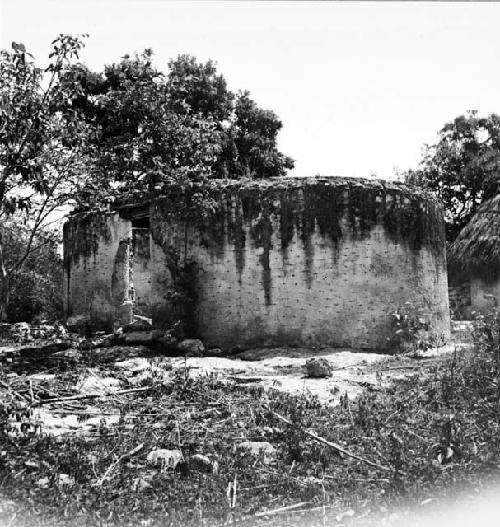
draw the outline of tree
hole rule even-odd
[[[62,82],[82,87],[68,106],[68,111],[76,111],[84,122],[94,128],[95,157],[92,170],[112,175],[113,188],[121,193],[137,190],[158,190],[165,184],[196,181],[225,177],[271,177],[283,175],[293,166],[293,160],[277,151],[277,134],[283,125],[274,113],[260,109],[246,92],[237,96],[228,90],[225,79],[216,72],[214,62],[198,63],[193,57],[182,55],[170,62],[166,76],[152,66],[152,50],[146,50],[141,55],[125,56],[119,63],[106,66],[102,74],[93,72],[80,63],[67,71]]]
[[[56,230],[38,229],[34,238],[34,246],[39,248],[35,251],[30,251],[22,266],[18,266],[11,274],[9,278],[9,294],[6,312],[8,322],[31,321],[35,319],[47,319],[52,320],[61,319],[62,313],[62,258],[58,252],[59,238]],[[27,243],[32,234],[32,229],[21,221],[16,223],[16,215],[4,228],[4,236],[3,240],[6,258],[6,266],[10,267],[25,256]]]
[[[425,153],[420,168],[415,171],[409,171],[405,178],[407,182],[419,185],[433,192],[444,205],[447,225],[447,237],[451,242],[461,229],[466,225],[481,203],[497,194],[499,190],[500,176],[500,116],[492,114],[484,118],[477,117],[477,111],[471,111],[464,116],[460,116],[444,126],[439,133],[439,140],[434,146],[426,146]]]
[[[73,58],[77,58],[83,43],[81,38],[61,34],[52,44],[53,48],[47,68],[43,70],[35,65],[32,55],[26,52],[25,46],[14,42],[11,51],[0,51],[0,319],[5,319],[14,280],[25,266],[32,255],[50,243],[50,237],[40,235],[61,213],[61,208],[74,201],[74,197],[88,182],[84,165],[83,149],[87,142],[87,131],[73,111],[62,113],[77,86],[68,83],[61,85],[59,79]],[[23,239],[22,249],[10,254],[6,254],[7,237],[12,236],[8,226],[21,222],[27,234]]]

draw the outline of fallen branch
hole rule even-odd
[[[82,394],[78,395],[47,399],[41,400],[36,402],[33,406],[38,406],[47,404],[78,400],[94,398],[122,395],[130,393],[135,393],[148,391],[154,388],[152,385],[148,387],[138,388],[122,390],[114,392],[110,392],[89,394]]]
[[[110,466],[102,477],[96,483],[96,485],[101,486],[106,479],[114,468],[122,461],[131,457],[141,451],[144,447],[144,443],[141,443],[129,452],[121,456]]]
[[[228,375],[227,378],[234,381],[238,383],[246,384],[247,383],[261,382],[263,379],[260,377],[241,377],[232,375]]]
[[[272,510],[259,512],[254,515],[256,517],[260,517],[274,515],[288,512],[298,508],[300,508],[310,504],[312,502],[301,502],[288,506],[282,507],[275,509]]]
[[[393,473],[393,469],[370,461],[347,450],[337,444],[327,440],[320,436],[303,428],[280,414],[272,410],[266,405],[263,406],[275,417],[279,420],[300,431],[314,440],[326,445],[335,450],[347,456],[379,469]],[[399,473],[404,474],[403,472],[399,471]]]

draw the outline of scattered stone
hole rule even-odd
[[[19,342],[27,342],[32,340],[31,332],[31,328],[29,324],[25,322],[20,322],[12,325],[11,332],[11,337],[14,341]]]
[[[263,459],[265,464],[269,464],[274,459],[276,455],[276,451],[275,447],[268,442],[245,441],[236,446],[237,448],[249,451],[254,455],[258,456],[263,454]]]
[[[142,492],[147,489],[152,487],[151,486],[150,481],[144,477],[138,477],[133,480],[132,486],[132,490],[135,492]]]
[[[193,468],[202,472],[216,474],[218,473],[219,467],[217,460],[212,460],[208,457],[204,455],[200,454],[194,454],[189,460],[190,466]]]
[[[318,378],[330,377],[332,372],[332,367],[328,360],[321,358],[312,358],[306,361],[307,377]]]
[[[84,334],[88,332],[90,325],[90,317],[87,315],[75,315],[77,316],[72,316],[68,318],[66,322],[66,326],[70,332],[80,333]]]
[[[39,479],[37,482],[37,486],[41,488],[48,488],[50,484],[50,481],[48,477],[46,477]]]
[[[117,342],[132,346],[137,345],[141,345],[152,346],[153,342],[153,331],[133,331],[125,333],[116,338]]]
[[[57,482],[58,486],[65,487],[71,487],[75,485],[75,479],[67,474],[61,473],[58,478]]]
[[[175,469],[180,463],[184,463],[184,456],[180,450],[154,449],[147,456],[147,461],[149,464],[157,466],[160,465],[162,469],[167,468]]]
[[[91,338],[85,338],[78,344],[78,348],[82,350],[89,350],[97,348],[101,348],[110,347],[114,345],[116,339],[114,334],[108,334],[102,336]]]
[[[198,339],[185,339],[179,343],[178,348],[181,352],[189,356],[203,356],[204,350],[205,352],[205,347],[202,341]]]
[[[207,356],[216,357],[221,357],[225,356],[225,354],[222,349],[218,348],[212,348],[208,350],[206,354]]]
[[[19,348],[13,347],[6,347],[2,346],[1,348],[0,346],[0,364],[8,363],[12,362],[13,359],[19,356]]]
[[[130,333],[140,331],[151,331],[153,328],[151,321],[152,320],[145,317],[142,317],[135,315],[132,323],[126,325],[122,328],[124,333]]]
[[[59,323],[56,323],[54,326],[55,331],[57,336],[60,338],[66,338],[69,336],[68,332],[66,328],[63,324]]]
[[[169,354],[177,352],[178,348],[178,339],[173,335],[171,331],[166,332],[159,330],[155,330],[153,333],[153,345],[154,349],[161,353]]]

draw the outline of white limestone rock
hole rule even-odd
[[[271,463],[276,457],[276,448],[270,443],[265,441],[261,442],[255,441],[244,441],[238,444],[236,448],[248,451],[254,455],[258,456],[262,455],[264,463],[267,464]]]
[[[194,356],[202,356],[205,351],[205,347],[202,341],[198,339],[185,339],[179,343],[178,348],[181,352],[187,355]]]
[[[306,361],[306,365],[307,377],[318,378],[331,377],[332,367],[328,360],[321,358],[312,358]]]

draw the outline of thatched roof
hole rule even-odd
[[[497,277],[500,273],[500,194],[481,205],[477,212],[462,230],[457,238],[450,248],[448,255],[449,263],[466,272],[490,278]]]

